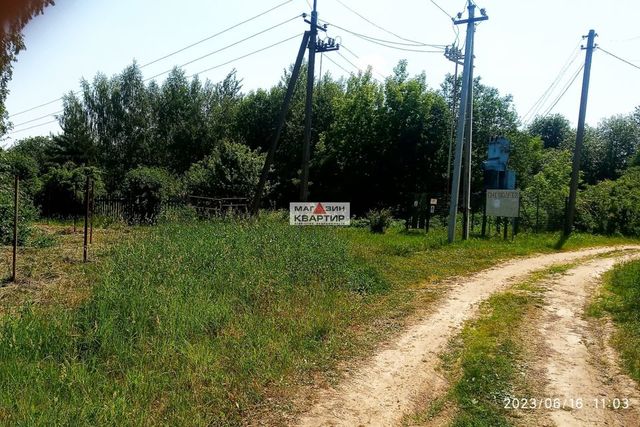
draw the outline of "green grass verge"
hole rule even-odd
[[[588,313],[599,318],[607,313],[612,319],[616,327],[616,331],[613,337],[613,344],[621,356],[624,368],[631,377],[640,382],[640,261],[632,261],[616,267],[605,275],[603,292],[589,308]]]
[[[339,360],[359,352],[379,338],[391,318],[402,318],[416,303],[414,292],[402,292],[419,284],[424,289],[450,276],[478,270],[505,258],[536,252],[553,251],[557,238],[551,235],[520,236],[513,241],[475,239],[446,246],[443,229],[426,235],[394,229],[383,235],[374,235],[363,229],[294,228],[270,217],[256,222],[225,222],[164,225],[135,233],[112,250],[110,256],[86,271],[94,286],[89,299],[74,307],[23,305],[15,316],[0,318],[0,423],[12,425],[105,425],[237,425],[263,406],[269,407],[268,398],[285,396],[314,372],[328,370]],[[567,248],[621,242],[625,240],[576,236],[567,243]]]

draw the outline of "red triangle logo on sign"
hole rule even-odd
[[[315,208],[313,212],[314,215],[326,215],[326,212],[322,204],[320,203],[318,203]]]

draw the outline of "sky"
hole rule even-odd
[[[21,138],[60,132],[54,114],[63,108],[61,100],[22,114],[27,109],[49,102],[78,87],[81,78],[91,79],[99,72],[112,76],[134,61],[146,64],[252,17],[287,0],[90,0],[56,0],[56,5],[31,21],[25,30],[26,50],[18,54],[6,104],[14,128],[2,144],[7,146]],[[474,73],[486,84],[495,87],[503,94],[511,94],[519,115],[529,120],[531,109],[555,80],[557,84],[538,110],[541,115],[551,107],[574,76],[575,80],[549,113],[562,113],[575,125],[577,121],[582,78],[579,68],[584,62],[583,37],[591,28],[597,32],[596,42],[600,47],[640,66],[640,29],[632,25],[640,16],[640,2],[634,0],[475,0],[479,8],[485,8],[489,19],[476,26]],[[405,39],[436,45],[449,45],[457,39],[450,17],[466,10],[465,0],[435,0],[445,13],[430,0],[318,0],[319,18],[344,29],[329,26],[328,36],[336,38],[343,46],[342,51],[323,54],[322,71],[339,77],[371,65],[375,77],[382,80],[401,59],[408,59],[410,74],[425,72],[429,86],[437,90],[447,73],[453,73],[454,65],[440,52],[412,52],[385,47],[362,39],[344,30],[380,39],[409,44]],[[272,87],[281,77],[284,69],[294,62],[302,34],[308,26],[299,15],[310,10],[308,0],[289,0],[285,4],[258,18],[182,52],[142,68],[146,79],[225,47],[285,21],[290,21],[248,40],[200,59],[184,67],[188,75],[200,72],[284,40],[289,40],[255,54],[200,74],[201,78],[220,82],[234,67],[243,82],[243,91]],[[586,122],[592,126],[608,116],[630,113],[640,102],[640,71],[596,49],[593,60]],[[428,51],[439,49],[393,44],[397,47]],[[459,26],[459,42],[463,42],[466,26]],[[161,84],[164,75],[155,78]]]

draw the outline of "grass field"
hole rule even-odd
[[[627,373],[637,381],[640,381],[640,261],[631,261],[617,267],[606,274],[604,290],[600,296],[590,307],[589,313],[598,317],[607,314],[611,317],[617,329],[612,342],[620,354]]]
[[[469,273],[494,264],[497,260],[530,253],[553,251],[558,239],[554,235],[519,236],[513,241],[475,239],[447,246],[443,229],[426,235],[394,229],[383,235],[370,234],[366,229],[296,228],[272,217],[256,222],[223,222],[167,225],[135,231],[111,249],[100,261],[88,267],[77,266],[91,290],[73,303],[43,304],[23,302],[0,320],[0,424],[145,425],[233,425],[289,401],[299,384],[308,383],[311,375],[328,371],[340,360],[362,354],[384,335],[393,332],[415,307],[425,307],[442,295],[441,281],[453,275]],[[627,240],[575,235],[564,247],[571,248],[623,242]]]

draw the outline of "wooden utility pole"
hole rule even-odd
[[[586,112],[589,87],[592,57],[595,46],[594,42],[596,35],[595,30],[590,30],[587,36],[587,46],[582,48],[586,50],[586,53],[580,107],[577,131],[576,136],[576,142],[573,155],[572,170],[569,198],[566,212],[564,232],[564,236],[568,237],[573,230],[574,219],[580,168],[582,147],[584,140]]]
[[[16,173],[14,181],[14,211],[13,234],[13,242],[12,265],[12,281],[15,282],[17,277],[16,273],[17,257],[18,235],[18,229],[19,207],[19,178]]]
[[[467,24],[462,89],[456,135],[456,142],[454,162],[454,171],[450,199],[448,235],[448,240],[451,244],[455,239],[458,205],[458,200],[460,189],[463,144],[465,127],[465,122],[469,96],[471,95],[469,81],[473,55],[473,49],[475,29],[475,23],[479,21],[483,21],[488,19],[483,9],[481,10],[482,16],[477,18],[475,16],[475,10],[476,6],[469,0],[468,5],[469,17],[466,19],[454,21],[455,25]]]

